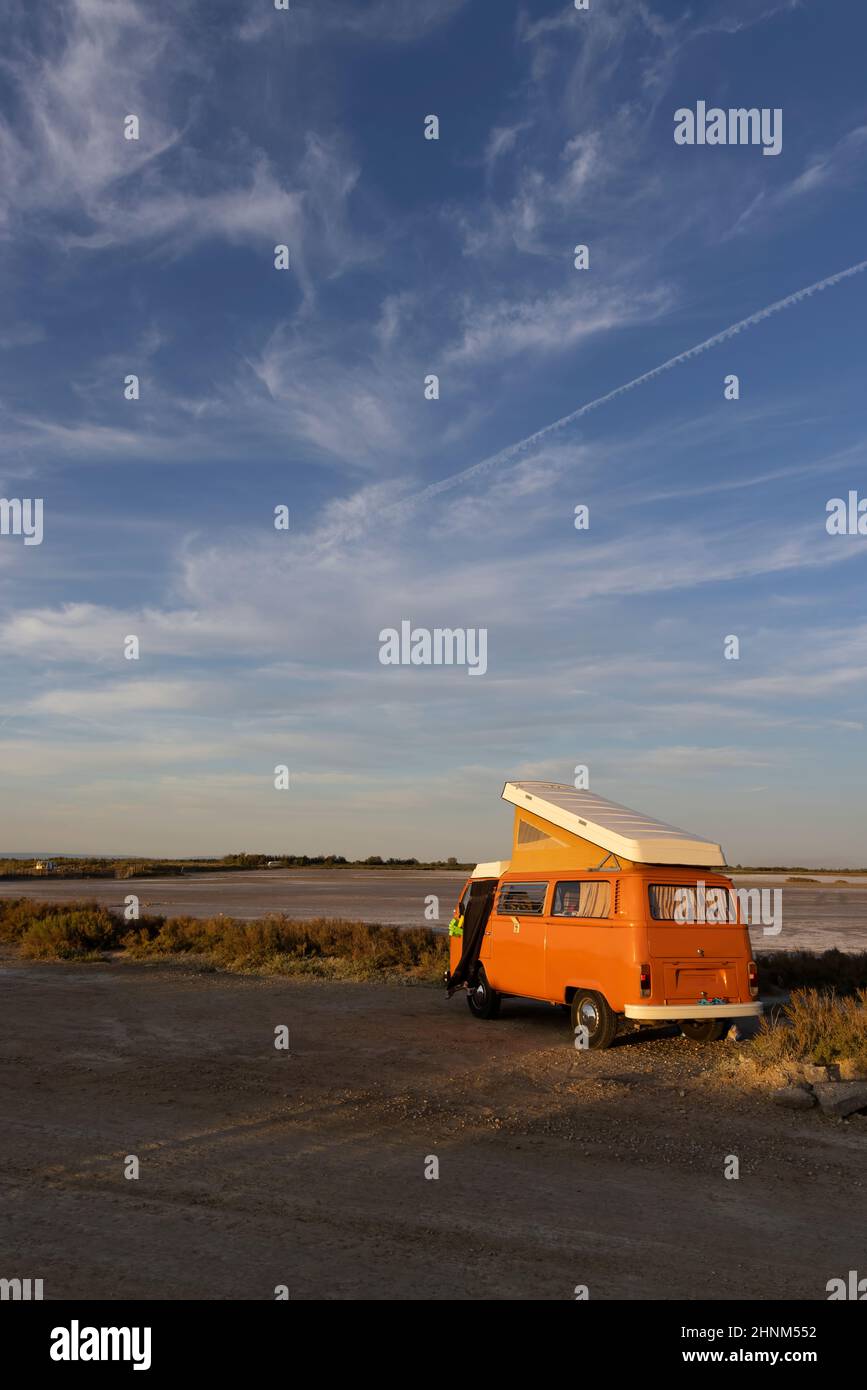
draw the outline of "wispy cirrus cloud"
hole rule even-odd
[[[550,292],[529,300],[510,298],[491,303],[466,305],[459,340],[444,353],[446,362],[478,362],[523,353],[561,352],[592,336],[632,324],[652,321],[671,307],[673,297],[670,289],[664,286],[642,289],[636,288],[580,289],[570,293]]]
[[[736,220],[728,232],[729,236],[740,235],[773,219],[777,214],[795,209],[796,205],[807,203],[812,196],[825,193],[829,186],[849,184],[861,175],[867,154],[867,125],[859,125],[848,132],[829,149],[809,155],[801,173],[770,191],[760,190]]]
[[[57,688],[36,697],[29,707],[32,712],[95,719],[123,712],[148,712],[193,708],[202,703],[208,687],[187,681],[131,680],[124,682],[116,682],[96,690],[91,688],[81,689]]]
[[[236,34],[243,42],[256,43],[266,39],[273,40],[282,32],[277,27],[288,19],[291,26],[290,35],[292,43],[341,42],[358,42],[376,44],[407,44],[419,41],[432,31],[448,23],[467,4],[469,0],[414,0],[410,6],[402,0],[333,0],[328,4],[307,8],[293,7],[291,13],[274,14],[265,12],[247,14],[240,24]]]
[[[157,103],[155,110],[149,96],[166,62],[178,63],[178,52],[171,53],[172,25],[131,0],[73,0],[55,28],[57,14],[48,6],[32,16],[43,30],[41,44],[11,39],[1,65],[18,98],[16,108],[0,120],[0,222],[9,232],[12,218],[32,218],[59,207],[88,216],[98,214],[100,202],[120,181],[161,157],[179,139],[179,132]],[[129,142],[122,137],[126,114],[148,111],[147,139]]]
[[[7,351],[22,347],[29,347],[44,341],[46,336],[45,328],[40,324],[25,322],[11,323],[0,330],[0,350]]]
[[[186,7],[147,6],[140,0],[71,0],[56,28],[52,6],[35,17],[43,31],[41,43],[11,42],[1,64],[18,101],[0,116],[0,228],[8,236],[48,237],[68,250],[95,252],[141,244],[176,256],[203,242],[216,240],[253,247],[268,258],[278,242],[290,245],[292,269],[309,304],[315,268],[335,275],[374,253],[373,247],[347,228],[346,210],[360,172],[335,134],[303,131],[303,148],[290,173],[278,172],[271,157],[237,128],[215,158],[208,127],[197,122],[197,103],[188,94],[190,75],[201,76],[205,57],[183,40]],[[140,119],[140,138],[124,139],[124,120],[131,113]]]

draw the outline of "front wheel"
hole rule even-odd
[[[695,1042],[704,1043],[720,1041],[725,1037],[731,1025],[732,1020],[716,1020],[712,1019],[707,1021],[693,1020],[681,1020],[680,1025],[681,1031],[686,1038]]]
[[[573,1032],[583,1027],[586,1031],[586,1048],[590,1050],[600,1050],[608,1048],[613,1042],[618,1030],[618,1019],[602,995],[595,992],[578,990],[573,997],[571,1005],[571,1016]],[[576,1046],[580,1046],[580,1040],[576,1040]]]
[[[469,988],[467,992],[467,1000],[470,1011],[475,1017],[486,1020],[494,1019],[499,1015],[502,996],[489,985],[483,969],[480,965],[475,985]]]

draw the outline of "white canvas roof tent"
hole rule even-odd
[[[721,845],[635,811],[586,790],[578,790],[566,784],[534,782],[507,782],[502,793],[504,800],[612,853],[637,863],[710,867],[723,867],[726,862]]]
[[[494,878],[499,879],[508,869],[510,865],[510,860],[501,860],[499,861],[490,861],[477,864],[470,876],[474,879],[487,879]]]

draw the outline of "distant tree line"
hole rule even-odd
[[[213,858],[163,859],[118,857],[79,858],[55,856],[41,860],[27,859],[0,859],[0,879],[8,880],[58,878],[121,878],[166,876],[190,873],[265,869],[269,867],[290,868],[307,867],[454,869],[471,869],[473,865],[460,862],[456,857],[440,860],[423,861],[413,857],[403,858],[372,855],[362,860],[350,860],[342,855],[271,854],[241,852]]]

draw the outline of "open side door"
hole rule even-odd
[[[449,997],[460,987],[468,983],[471,987],[475,984],[479,958],[486,927],[491,913],[498,884],[498,879],[481,879],[472,881],[469,901],[465,910],[464,919],[461,957],[453,973],[446,977],[446,990]]]

